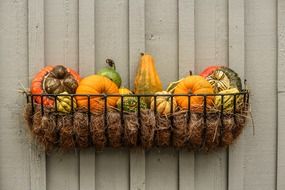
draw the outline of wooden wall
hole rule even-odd
[[[285,114],[285,2],[281,0],[45,0],[0,0],[0,7],[0,189],[7,190],[123,190],[127,189],[136,190],[242,190],[285,190],[285,132],[284,128]],[[63,64],[77,70],[84,76],[91,74],[103,67],[105,58],[113,58],[117,63],[118,70],[122,75],[124,87],[132,87],[140,51],[150,53],[155,57],[157,69],[165,87],[167,83],[187,74],[190,69],[197,73],[209,65],[228,65],[240,73],[242,77],[247,79],[251,94],[251,107],[255,124],[255,136],[250,123],[238,141],[228,149],[212,153],[195,153],[171,149],[161,150],[156,149],[149,151],[120,149],[116,150],[109,149],[102,152],[96,152],[92,149],[64,154],[46,155],[30,144],[21,113],[26,99],[16,92],[21,83],[26,87],[35,73],[45,65]]]

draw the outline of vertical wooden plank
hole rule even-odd
[[[78,0],[66,0],[62,1],[54,0],[49,1],[45,1],[45,60],[47,65],[53,65],[62,64],[72,68],[78,70]],[[47,157],[47,189],[54,190],[52,189],[67,190],[79,190],[79,168],[78,152],[62,153],[52,154]]]
[[[194,10],[195,4],[195,0],[179,0],[178,3],[178,12],[179,16],[178,20],[179,22],[178,35],[179,41],[178,50],[179,50],[178,54],[179,60],[178,62],[179,78],[189,74],[188,70],[192,70],[194,73],[195,61],[195,25],[194,21],[195,9]],[[195,190],[195,160],[194,153],[186,150],[181,150],[179,154],[179,189],[182,190],[190,189]]]
[[[134,85],[134,80],[140,56],[140,53],[145,51],[145,0],[129,0],[129,80],[129,86],[132,90]],[[145,190],[145,151],[141,149],[130,149],[130,188],[132,190]]]
[[[201,0],[195,2],[195,17],[196,51],[196,63],[195,67],[197,72],[198,73],[208,66],[213,65],[227,65],[228,61],[228,32],[227,34],[228,29],[227,0]],[[227,155],[225,150],[220,150],[216,152],[206,153],[199,153],[195,154],[195,189],[199,190],[210,189],[217,189],[222,190],[227,188]]]
[[[106,66],[105,59],[110,58],[115,61],[117,70],[122,75],[123,86],[128,86],[129,82],[128,72],[129,73],[128,58],[129,54],[128,43],[128,0],[97,0],[95,3],[95,36],[96,42],[95,47],[96,61],[96,71]],[[106,149],[102,152],[96,152],[96,169],[95,173],[96,181],[96,189],[129,189],[129,153],[127,149]]]
[[[79,72],[82,77],[84,77],[94,73],[95,71],[95,12],[95,0],[86,0],[84,1],[79,1],[78,7],[79,11],[79,24],[78,22],[79,30],[78,28],[79,36]],[[80,151],[79,164],[79,175],[80,173],[79,180],[79,185],[81,190],[94,190],[96,181],[95,176],[95,151],[93,147],[88,149]]]
[[[150,0],[146,0],[146,52],[153,55],[156,62],[156,66],[159,76],[165,88],[170,81],[175,81],[178,77],[178,11],[178,1],[174,0],[158,0],[154,1]],[[171,149],[166,149],[156,150],[157,149],[146,152],[146,189],[165,190],[171,189],[172,190],[178,189],[178,151]]]
[[[2,0],[0,3],[0,80],[0,162],[0,189],[28,190],[31,189],[30,178],[30,160],[29,141],[26,136],[25,131],[26,126],[22,116],[23,106],[26,102],[24,97],[16,92],[19,87],[19,81],[21,81],[24,86],[28,86],[28,42],[28,28],[28,17],[27,13],[28,9],[28,4],[27,0],[19,1]]]
[[[276,1],[266,0],[252,0],[250,1],[245,1],[246,12],[245,16],[246,20],[246,32],[245,39],[246,43],[245,47],[246,67],[245,71],[248,81],[248,85],[253,95],[251,98],[251,108],[255,124],[255,136],[252,136],[252,128],[247,128],[245,132],[245,151],[246,153],[244,157],[245,162],[244,169],[244,185],[243,189],[247,190],[258,189],[271,190],[276,189],[276,155],[277,103],[277,78],[276,74],[277,70],[277,32]]]
[[[244,25],[244,19],[245,21],[244,14],[244,0],[229,0],[228,9],[229,22],[228,20],[229,28],[229,67],[236,71],[243,81],[244,78],[245,60],[245,56]],[[243,189],[244,183],[244,153],[245,155],[244,148],[244,134],[242,133],[238,140],[234,144],[229,147],[228,166],[229,166],[228,171],[228,190],[236,190]]]
[[[28,34],[29,40],[28,38],[29,66],[28,65],[29,72],[29,83],[37,72],[45,66],[44,59],[44,4],[43,0],[29,0],[28,3]],[[36,148],[32,146],[30,148],[30,166],[31,190],[46,190],[46,157],[45,152]]]
[[[285,2],[280,0],[278,0],[278,55],[278,67],[277,65],[278,74],[277,72],[278,78],[278,143],[278,147],[277,151],[278,155],[277,160],[277,190],[280,190],[285,189],[285,148],[284,150],[285,144],[285,140],[284,142],[285,136],[284,124],[285,122],[285,111],[284,107],[285,103],[285,79],[284,81],[285,75]]]

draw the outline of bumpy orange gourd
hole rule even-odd
[[[175,89],[174,94],[213,94],[213,90],[211,85],[207,80],[202,77],[197,75],[192,75],[194,76],[189,76],[185,78],[177,85]],[[202,111],[202,109],[204,104],[204,100],[203,96],[192,96],[191,99],[190,103],[192,112],[193,111],[197,111],[198,112]],[[186,96],[176,96],[177,105],[184,109],[188,109],[188,97]],[[212,106],[214,101],[214,96],[207,96],[207,103],[206,101],[207,106]]]
[[[78,87],[76,91],[76,94],[118,94],[119,92],[117,85],[109,79],[103,76],[97,75],[91,75],[86,77],[81,80]],[[104,99],[102,96],[100,97],[91,96],[90,101],[90,108],[92,111],[97,110],[95,109],[100,110],[104,108]],[[77,104],[79,108],[88,108],[88,98],[85,96],[76,96]],[[107,100],[107,106],[111,106],[115,107],[118,99],[118,97],[108,97]]]
[[[70,68],[61,65],[58,65],[54,66],[47,66],[45,67],[36,74],[32,81],[30,90],[32,94],[59,94],[65,92],[69,94],[71,94],[75,93],[77,87],[80,80],[80,77],[78,73]],[[46,106],[53,106],[54,102],[54,98],[45,96],[43,98],[43,104]],[[37,103],[41,103],[41,96],[37,96],[33,98]]]
[[[155,63],[153,58],[151,55],[145,54],[142,53],[139,65],[135,79],[134,86],[134,90],[135,94],[154,94],[155,92],[162,91],[162,85],[155,67]],[[150,99],[146,97],[146,103],[150,104]]]

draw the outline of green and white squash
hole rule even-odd
[[[232,112],[234,108],[234,95],[226,95],[224,96],[223,105],[223,110],[226,112]],[[239,110],[243,103],[243,100],[242,95],[236,95],[236,110]],[[232,94],[239,93],[239,90],[236,88],[232,88],[230,89],[224,90],[218,93],[219,94]],[[222,96],[215,96],[215,107],[219,110],[221,109],[222,103]]]
[[[213,88],[215,93],[219,93],[221,91],[226,90],[230,88],[230,81],[227,75],[221,70],[216,70],[205,79],[211,84]]]

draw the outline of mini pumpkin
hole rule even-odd
[[[57,109],[59,112],[70,113],[72,108],[72,100],[71,96],[58,96],[57,99]],[[77,99],[73,98],[73,109],[76,109],[77,107],[76,100]],[[62,92],[64,93],[60,93],[60,95],[68,95],[68,93],[66,92]]]
[[[70,94],[74,94],[78,85],[80,78],[79,74],[75,71],[69,68],[65,67],[61,65],[56,65],[58,66],[48,66],[44,68],[38,73],[36,75],[32,81],[31,86],[31,93],[34,94],[59,94],[65,92],[69,93]],[[43,99],[43,104],[47,106],[51,106],[55,103],[53,98],[44,96]],[[37,103],[41,103],[41,97],[37,96],[39,97],[34,97],[34,98]]]
[[[100,96],[92,96],[92,94],[96,95],[101,94],[118,94],[119,92],[118,88],[116,84],[106,77],[99,75],[91,75],[86,77],[81,80],[78,87],[76,91],[76,94],[80,95],[81,94],[90,94],[90,109],[93,111],[97,109],[100,110],[105,107],[104,106],[104,97]],[[77,104],[79,108],[83,108],[87,109],[88,107],[88,100],[87,96],[76,96]],[[118,99],[120,97],[108,97],[107,100],[107,106],[111,106],[115,107]]]
[[[156,105],[156,109],[158,113],[165,115],[169,114],[171,111],[171,100],[170,96],[158,96],[161,95],[170,95],[172,94],[166,91],[161,91],[163,92],[158,92],[154,94],[158,95],[156,99],[156,104],[155,106],[154,97],[151,98],[151,109],[154,110]],[[176,109],[177,105],[175,98],[173,98],[173,112]]]
[[[226,112],[232,112],[234,108],[234,95],[224,95],[223,102],[223,110]],[[232,88],[230,89],[224,90],[218,93],[221,94],[232,94],[239,93],[239,90],[236,88]],[[236,110],[240,109],[243,103],[243,99],[241,95],[236,95]],[[222,105],[222,96],[215,96],[215,107],[220,110]]]
[[[196,75],[192,75],[185,78],[177,85],[175,89],[174,94],[202,94],[213,94],[213,89],[211,85],[207,80],[200,76]],[[191,110],[194,111],[200,112],[201,111],[204,104],[204,100],[203,96],[192,96],[190,102]],[[179,106],[183,109],[188,109],[188,97],[186,96],[176,96],[176,100],[178,105]],[[214,101],[214,96],[207,96],[206,106],[212,106]]]
[[[150,55],[142,53],[141,56],[140,61],[135,79],[134,86],[134,90],[135,94],[152,94],[156,92],[162,91],[162,84],[159,77],[155,67],[155,63],[153,57]],[[150,98],[143,98],[148,105],[150,104]]]
[[[108,64],[108,66],[100,70],[99,70],[97,74],[100,75],[104,76],[108,78],[114,82],[117,85],[118,89],[121,85],[122,80],[120,75],[116,70],[115,62],[111,59],[106,59],[106,64]]]

